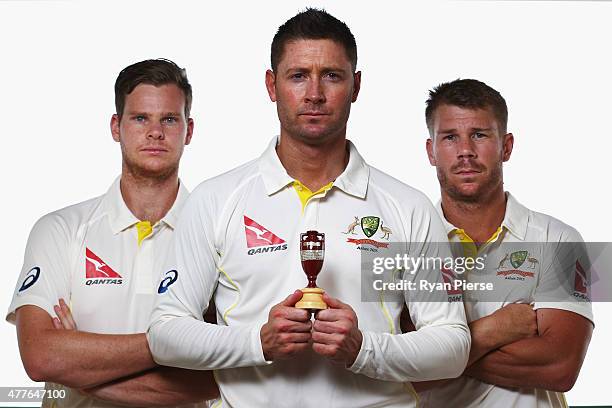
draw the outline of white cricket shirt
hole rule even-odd
[[[175,202],[164,218],[154,225],[150,234],[139,243],[136,225],[139,221],[126,206],[120,191],[120,180],[118,177],[105,195],[45,215],[33,226],[26,248],[23,267],[6,319],[14,324],[16,308],[26,305],[35,305],[45,310],[50,316],[55,317],[53,307],[61,297],[69,304],[78,330],[103,334],[129,334],[145,332],[148,326],[159,279],[159,264],[167,249],[180,211],[189,193],[181,182]],[[45,400],[43,407],[118,407],[85,396],[60,385],[47,383],[47,389],[66,389],[67,395],[66,399]]]
[[[566,258],[564,252],[574,246],[563,243],[583,242],[582,237],[575,229],[550,216],[532,211],[520,204],[510,193],[506,193],[507,199],[505,216],[500,229],[490,240],[479,248],[476,256],[486,256],[486,268],[480,273],[467,272],[462,278],[470,282],[493,282],[495,289],[494,298],[482,291],[464,291],[466,314],[470,322],[489,315],[504,306],[513,303],[533,304],[534,309],[551,308],[567,310],[581,315],[593,322],[591,304],[581,291],[580,285],[576,283],[575,294],[559,291],[560,277],[566,277],[573,287],[577,274],[576,256],[568,258],[562,271],[555,262]],[[422,393],[421,398],[424,407],[522,407],[568,407],[562,393],[538,389],[509,389],[485,383],[469,377],[463,376],[448,382],[444,385]],[[464,256],[465,248],[475,247],[465,233],[445,220],[440,202],[437,208],[444,222],[455,256]],[[489,301],[480,301],[485,295]],[[467,246],[460,245],[467,242]]]
[[[407,298],[412,318],[420,331],[400,334],[399,318],[404,302],[361,302],[361,251],[383,251],[390,242],[444,242],[443,251],[450,255],[443,226],[432,205],[422,193],[367,165],[351,142],[349,164],[330,189],[321,189],[303,208],[295,189],[300,187],[286,172],[275,151],[277,141],[275,137],[260,158],[203,183],[192,193],[181,215],[167,261],[167,283],[160,284],[167,290],[158,296],[148,337],[153,356],[159,364],[195,369],[214,369],[223,400],[214,406],[233,407],[415,407],[415,392],[408,382],[419,379],[447,378],[460,375],[467,361],[470,339],[461,302],[415,302]],[[271,308],[297,289],[305,287],[307,280],[300,263],[299,234],[312,229],[325,233],[325,261],[316,283],[331,295],[352,306],[358,317],[364,341],[357,359],[349,369],[334,365],[311,350],[287,360],[265,362],[259,333]],[[204,323],[201,318],[214,295],[219,325]],[[370,221],[367,236],[358,220],[366,218]]]

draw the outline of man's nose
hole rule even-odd
[[[306,102],[309,102],[313,104],[320,104],[325,102],[325,94],[322,82],[320,78],[314,78],[309,81],[307,86],[305,98]]]

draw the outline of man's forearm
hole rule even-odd
[[[457,377],[464,370],[470,345],[470,336],[466,325],[450,324],[422,328],[414,332],[393,335],[385,333],[363,332],[363,341],[362,348],[355,362],[349,369],[353,372],[381,380],[406,382],[423,381]]]
[[[500,331],[496,329],[495,321],[491,316],[487,316],[474,321],[469,324],[472,339],[469,357],[467,366],[470,366],[488,353],[497,349],[513,341],[505,338]]]
[[[27,373],[35,381],[45,381],[54,382],[74,388],[85,388],[104,383],[154,367],[146,339],[144,334],[117,335],[97,334],[72,330],[56,330],[48,313],[37,306],[28,305],[19,308],[16,312],[16,321],[18,340],[21,357]]]
[[[140,374],[127,377],[89,389],[84,392],[94,397],[105,401],[128,406],[166,406],[192,403],[217,398],[219,393],[212,371],[201,371],[189,370],[166,367],[158,367]]]
[[[29,374],[36,381],[47,381],[54,382],[75,388],[81,388],[90,387],[145,370],[155,366],[149,351],[148,345],[144,334],[122,335],[109,335],[72,331],[49,330],[41,334],[41,338],[31,345],[39,351],[22,350],[22,358]],[[33,353],[26,359],[24,353]]]
[[[571,388],[575,380],[575,375],[572,369],[568,367],[567,354],[561,351],[556,352],[552,351],[559,348],[549,342],[552,340],[542,337],[535,337],[514,342],[488,354],[477,361],[465,370],[465,374],[485,382],[505,387],[519,387],[538,388],[563,392]]]
[[[265,360],[261,343],[260,333],[261,327],[257,325],[249,326],[225,326],[206,323],[189,316],[185,316],[164,320],[160,320],[152,324],[147,334],[151,351],[156,362],[161,365],[198,370],[208,370],[265,365],[270,363]]]

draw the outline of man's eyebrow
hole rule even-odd
[[[470,128],[471,133],[472,132],[491,131],[492,131],[492,128],[488,127],[474,127]],[[443,134],[456,133],[458,129],[454,128],[450,128],[446,129],[442,129],[437,131],[438,134]]]
[[[311,72],[312,68],[307,66],[297,65],[296,63],[296,65],[288,67],[285,69],[284,73],[288,73],[293,71],[302,72]],[[328,66],[321,69],[321,72],[325,73],[334,72],[340,72],[344,73],[348,71],[340,66],[331,65],[333,66]]]

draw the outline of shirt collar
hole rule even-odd
[[[529,217],[529,210],[521,204],[508,192],[506,192],[506,206],[505,215],[501,226],[505,228],[518,238],[524,240],[526,236]],[[445,219],[441,204],[441,200],[439,200],[436,207],[448,235],[459,229]]]
[[[360,154],[352,142],[347,140],[349,151],[349,161],[344,171],[334,182],[333,186],[338,188],[349,194],[363,199],[366,195],[369,178],[369,168]],[[280,136],[275,136],[271,141],[266,149],[260,157],[259,162],[259,169],[262,175],[263,181],[268,195],[274,194],[295,181],[286,171],[277,155],[276,146],[280,140]]]
[[[113,183],[107,192],[104,199],[104,204],[108,214],[113,234],[116,234],[132,226],[140,221],[128,208],[122,196],[120,188],[120,175]],[[179,188],[177,196],[172,206],[165,216],[159,221],[167,224],[170,228],[174,229],[178,220],[178,215],[188,196],[189,192],[182,182],[179,179]]]
[[[524,240],[526,236],[529,218],[529,210],[521,204],[508,192],[506,192],[507,199],[505,216],[502,225],[507,228],[510,232],[518,238]]]
[[[189,195],[189,191],[181,180],[179,178],[179,187],[178,191],[177,196],[171,208],[161,220],[163,222],[173,229],[176,227],[179,218],[180,212],[186,201]]]
[[[445,228],[448,237],[453,231],[454,231],[458,229],[445,218],[441,204],[441,199],[437,201],[436,208],[436,209]]]

